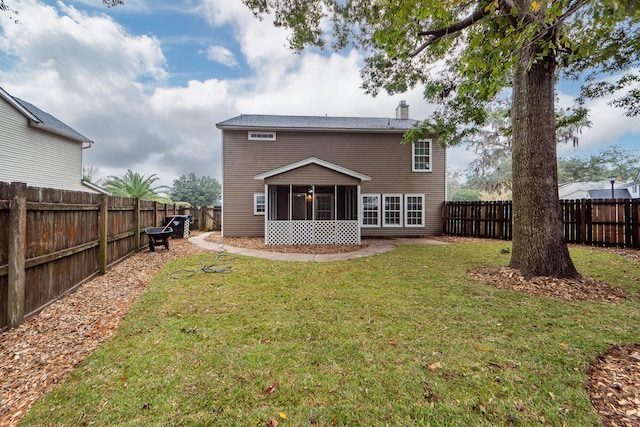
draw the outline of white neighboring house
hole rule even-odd
[[[611,184],[610,180],[602,180],[593,182],[572,182],[559,185],[559,198],[562,200],[588,199],[612,199]],[[638,193],[638,187],[640,184],[637,179],[634,183],[624,183],[614,182],[614,186],[613,197],[617,199],[627,199],[640,197]],[[633,192],[635,190],[635,196]]]
[[[12,96],[0,87],[0,181],[9,182],[23,182],[30,186],[68,190],[107,193],[102,188],[82,180],[82,162],[83,150],[92,146],[92,141],[54,117],[31,104]]]
[[[628,191],[632,199],[636,199],[640,198],[640,170],[634,181],[625,184],[620,187],[622,188],[626,188]]]

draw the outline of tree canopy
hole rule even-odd
[[[563,236],[557,192],[555,92],[556,78],[585,79],[573,120],[583,120],[587,111],[582,107],[588,98],[622,92],[612,103],[625,109],[628,115],[639,115],[640,85],[640,2],[631,0],[362,0],[242,0],[258,17],[270,12],[275,18],[274,24],[291,28],[290,45],[295,50],[310,45],[325,47],[328,40],[338,49],[351,43],[366,55],[362,76],[364,89],[375,96],[382,88],[390,93],[400,93],[418,85],[424,87],[425,99],[438,105],[436,112],[406,134],[406,140],[418,140],[434,133],[443,143],[454,144],[479,131],[488,122],[492,104],[511,96],[511,111],[513,158],[513,248],[510,265],[521,270],[525,276],[538,275],[573,277],[578,275],[571,261]]]
[[[161,186],[153,187],[153,185],[159,178],[154,174],[147,177],[136,172],[134,173],[129,169],[123,177],[109,176],[102,186],[113,195],[136,198],[154,201],[163,202],[164,198],[159,193],[168,188],[165,186]]]
[[[220,199],[221,193],[221,187],[219,182],[214,178],[207,176],[202,176],[198,177],[193,173],[181,176],[174,181],[169,194],[174,201],[183,202],[187,202],[193,206],[212,206]]]
[[[640,150],[626,150],[616,145],[614,145],[589,156],[573,156],[566,158],[559,159],[558,167],[559,181],[563,183],[579,181],[597,181],[607,179],[611,176],[616,176],[616,180],[620,182],[628,182],[635,179],[640,172]]]

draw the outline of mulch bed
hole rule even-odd
[[[606,354],[600,356],[597,361],[593,364],[589,373],[589,380],[588,391],[593,405],[599,413],[604,426],[623,427],[640,426],[640,343],[626,347],[615,347]]]
[[[207,252],[183,239],[172,239],[170,252],[158,247],[155,253],[145,251],[135,254],[112,268],[107,274],[95,278],[79,287],[76,291],[53,303],[18,327],[0,334],[0,426],[15,426],[37,399],[53,389],[68,376],[71,370],[95,350],[100,344],[113,335],[120,322],[157,272],[168,262],[185,256]],[[640,343],[629,347],[615,348],[598,358],[589,371],[590,380],[587,390],[594,406],[600,415],[603,425],[614,427],[640,426]],[[478,269],[471,273],[494,286],[539,296],[569,300],[585,299],[610,303],[615,303],[629,296],[625,291],[585,277],[578,283],[547,278],[534,278],[526,282],[518,272],[504,267],[490,269]],[[265,247],[263,239],[234,239],[226,238],[224,244],[255,249],[323,253],[349,252],[367,246],[347,245],[343,246],[319,245],[312,247],[297,246],[281,248]],[[606,249],[640,263],[640,251],[627,249]],[[432,239],[452,243],[478,242],[477,238],[435,237]],[[208,240],[221,243],[220,234],[213,234]]]
[[[188,243],[186,239],[171,239],[169,251],[159,247],[152,254],[148,249],[133,255],[116,265],[105,274],[85,283],[75,291],[53,303],[18,327],[0,333],[0,426],[15,426],[35,402],[68,376],[72,369],[93,352],[100,344],[113,335],[121,321],[158,271],[168,262],[189,255],[208,252],[201,248]]]
[[[550,277],[538,276],[526,280],[518,269],[501,266],[474,269],[469,272],[473,276],[497,288],[512,290],[534,296],[539,296],[568,301],[591,301],[616,303],[632,295],[624,290],[595,279],[584,277],[577,279],[559,279]]]

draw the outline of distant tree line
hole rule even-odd
[[[492,143],[486,151],[477,150],[478,158],[465,170],[448,170],[448,193],[450,201],[511,200],[511,152],[504,140],[502,144]],[[640,170],[640,150],[624,149],[617,145],[613,145],[589,156],[573,156],[558,158],[558,180],[559,184],[573,182],[590,182],[604,180],[611,176],[616,176],[616,180],[620,182],[628,182],[636,178]]]
[[[221,198],[221,185],[216,179],[208,176],[197,176],[193,173],[186,174],[173,181],[172,186],[153,186],[159,178],[154,173],[147,177],[144,175],[129,169],[123,176],[110,176],[103,180],[98,177],[99,169],[91,165],[83,165],[83,179],[101,186],[114,195],[137,198],[167,203],[180,203],[195,206],[214,206]]]

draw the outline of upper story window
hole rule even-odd
[[[412,172],[431,172],[431,164],[432,142],[431,140],[426,140],[412,143]]]
[[[259,141],[276,141],[276,132],[251,131],[248,131],[248,140]]]

